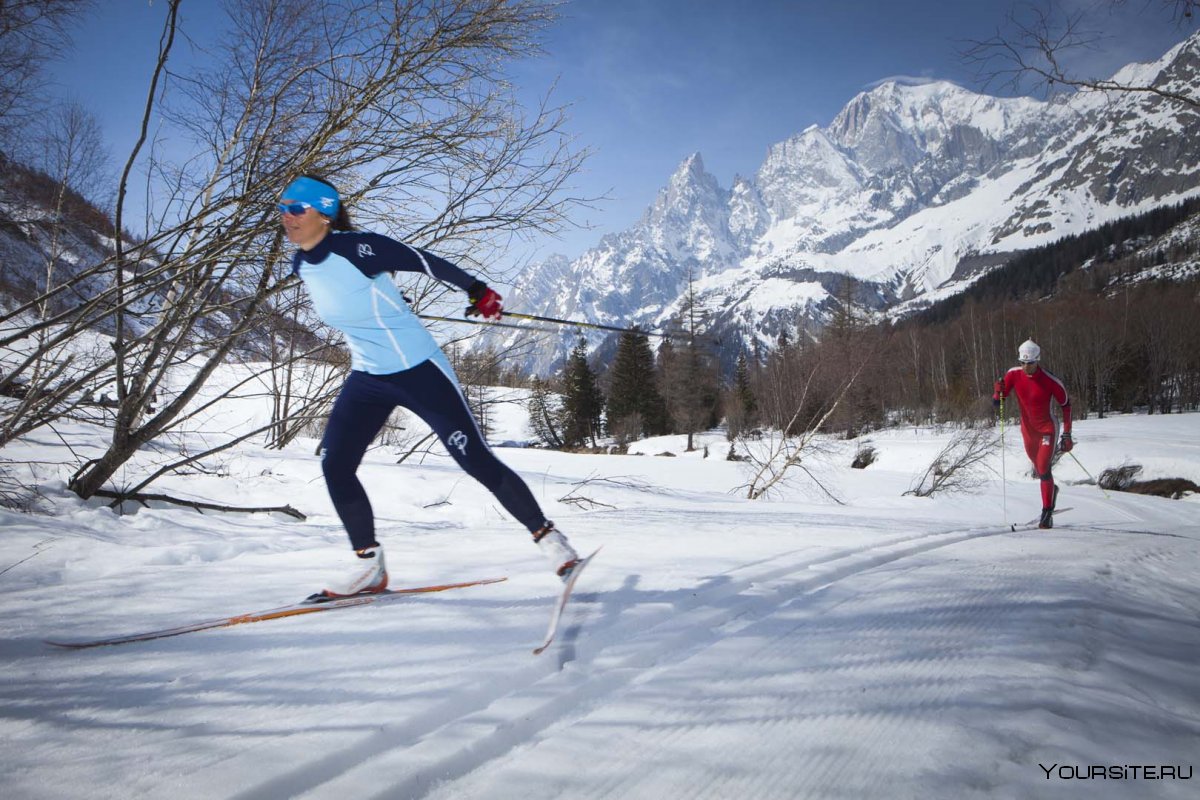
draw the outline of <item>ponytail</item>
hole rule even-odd
[[[337,213],[330,225],[331,229],[335,231],[353,231],[354,229],[348,213],[344,204],[339,204],[339,208]]]
[[[335,231],[353,231],[354,228],[344,202],[341,201],[341,196],[336,187],[326,178],[318,174],[306,173],[301,176],[324,184],[328,186],[338,193],[339,200],[337,213],[331,218],[330,228]]]

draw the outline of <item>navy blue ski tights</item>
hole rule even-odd
[[[546,522],[539,505],[523,480],[494,455],[484,440],[445,358],[441,353],[410,369],[387,375],[376,375],[352,370],[334,404],[324,436],[323,472],[331,499],[355,550],[377,545],[373,512],[364,488],[355,473],[367,449],[395,407],[402,406],[420,417],[432,428],[448,452],[464,470],[490,490],[505,509],[532,533]]]

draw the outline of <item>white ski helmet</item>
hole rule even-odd
[[[1019,346],[1018,353],[1019,361],[1023,363],[1035,363],[1040,361],[1040,348],[1036,343],[1031,340],[1027,340]]]

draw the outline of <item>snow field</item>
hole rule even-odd
[[[1007,520],[998,464],[978,495],[901,497],[954,431],[898,429],[870,435],[880,459],[865,471],[847,467],[858,442],[832,442],[807,465],[846,503],[839,506],[800,475],[767,501],[744,501],[745,465],[722,460],[729,447],[720,434],[705,434],[710,454],[683,453],[681,436],[638,442],[642,456],[589,456],[510,448],[499,449],[581,551],[605,546],[578,586],[559,641],[542,657],[529,654],[544,630],[558,583],[516,525],[442,454],[397,466],[389,448],[372,450],[362,468],[396,586],[507,576],[505,583],[126,646],[71,652],[47,647],[45,637],[79,638],[136,631],[281,605],[304,596],[345,563],[348,548],[323,488],[312,440],[272,453],[248,445],[222,457],[214,473],[165,479],[154,490],[235,505],[294,505],[308,521],[152,507],[122,516],[69,495],[44,466],[47,516],[0,512],[0,700],[0,793],[11,798],[219,798],[732,798],[1192,797],[1195,780],[1066,780],[1043,771],[1053,765],[1196,765],[1200,751],[1200,503],[1099,492],[1069,457],[1056,470],[1066,511],[1053,531],[1007,532],[1004,524],[1037,515],[1037,482],[1026,474],[1018,436],[1007,437]],[[1147,476],[1200,478],[1200,431],[1196,415],[1079,420],[1076,454],[1093,474],[1127,460],[1145,464]],[[60,439],[35,436],[6,456],[66,461]],[[522,440],[521,415],[500,414],[494,439]],[[79,453],[101,445],[96,430],[60,430]],[[558,501],[570,491],[607,505],[588,510]]]

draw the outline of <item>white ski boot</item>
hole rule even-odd
[[[371,594],[383,592],[387,588],[388,578],[382,545],[375,546],[355,551],[357,559],[349,573],[344,579],[332,583],[319,594],[328,598],[346,597],[358,594]]]
[[[554,522],[546,521],[542,528],[533,533],[533,537],[539,548],[551,563],[552,568],[565,583],[579,560],[577,552],[572,548],[563,535],[554,526]]]

